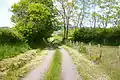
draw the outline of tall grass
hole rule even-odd
[[[9,45],[11,44],[0,44],[0,60],[7,58],[13,57],[20,54],[21,53],[22,53],[30,49],[29,45],[25,43],[20,43],[22,44],[18,43],[20,44]]]
[[[60,80],[61,66],[61,55],[58,49],[57,49],[53,58],[53,60],[49,69],[44,78],[44,80]]]

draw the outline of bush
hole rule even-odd
[[[120,40],[120,34],[119,36],[120,32],[120,29],[117,27],[113,28],[105,28],[107,29],[103,28],[81,28],[75,31],[73,35],[74,42],[75,41],[79,41],[87,43],[91,42],[97,44],[99,43],[100,44],[117,45],[119,45],[120,43],[119,38]]]
[[[16,31],[12,30],[14,29],[8,28],[0,28],[0,43],[12,43],[23,42],[24,40],[24,39],[21,34],[20,34]]]
[[[91,41],[96,37],[95,30],[94,30],[90,28],[81,28],[77,30],[76,30],[73,35],[74,40],[76,41],[89,42]]]

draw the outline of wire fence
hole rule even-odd
[[[99,44],[97,45],[92,45],[91,43],[87,44],[86,44],[82,42],[79,42],[75,41],[77,42],[72,41],[68,41],[67,44],[69,46],[75,49],[76,49],[81,53],[85,53],[89,58],[90,59],[97,63],[101,62],[107,64],[112,65],[112,66],[116,65],[120,66],[120,46],[103,46]]]

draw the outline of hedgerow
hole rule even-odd
[[[119,36],[120,32],[120,31],[119,27],[114,27],[116,28],[82,28],[75,30],[74,34],[73,35],[73,40],[76,41],[86,42],[86,43],[90,42],[104,44],[116,45],[120,44],[119,38],[120,40],[120,34]]]
[[[0,28],[0,42],[1,44],[8,43],[6,44],[10,43],[14,43],[21,42],[25,41],[22,35],[16,31],[11,28]]]

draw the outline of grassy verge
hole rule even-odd
[[[30,71],[30,70],[34,68],[39,64],[42,62],[43,58],[47,53],[47,50],[43,50],[41,53],[41,50],[31,50],[23,54],[21,54],[13,58],[6,59],[2,61],[0,61],[0,80],[19,80],[24,77],[26,73]]]
[[[109,76],[105,70],[100,66],[95,64],[91,61],[84,55],[83,55],[76,50],[66,46],[62,46],[71,53],[71,58],[72,56],[73,61],[76,66],[79,73],[83,78],[85,80],[111,80]]]
[[[54,55],[53,60],[50,67],[49,68],[48,72],[45,74],[44,80],[60,80],[61,66],[61,55],[58,49],[57,49]]]
[[[6,44],[0,44],[0,60],[7,58],[13,57],[20,54],[25,52],[30,49],[29,45],[25,43],[21,43],[23,44],[16,44],[12,45]]]

